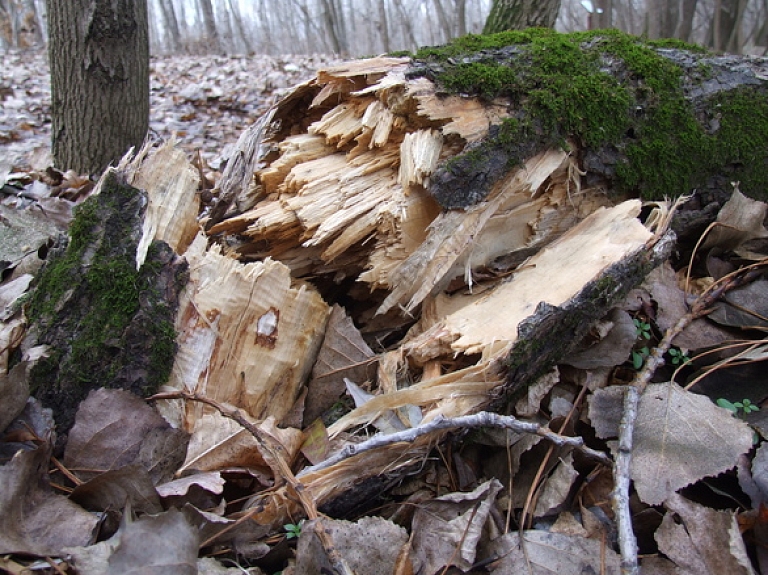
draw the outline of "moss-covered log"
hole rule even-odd
[[[53,410],[59,430],[65,432],[72,426],[77,406],[92,389],[102,387],[126,389],[140,395],[152,392],[167,379],[175,352],[174,322],[179,294],[187,279],[186,262],[176,256],[166,243],[156,241],[151,245],[143,265],[137,270],[137,247],[142,234],[143,218],[147,202],[146,194],[124,182],[113,172],[106,176],[100,192],[78,207],[68,240],[52,252],[38,278],[27,308],[30,323],[29,344],[47,346],[46,356],[36,364],[29,375],[32,394]]]
[[[739,180],[741,191],[757,199],[766,199],[768,175],[768,60],[715,54],[675,41],[644,41],[617,31],[592,31],[564,35],[542,29],[461,38],[442,48],[425,48],[416,53],[409,77],[426,76],[446,92],[478,97],[506,108],[509,116],[491,130],[485,140],[467,145],[463,152],[442,164],[432,179],[431,193],[447,208],[468,206],[485,197],[498,177],[538,151],[571,140],[577,145],[588,184],[598,184],[652,200],[696,191],[719,194],[730,192],[730,181]]]

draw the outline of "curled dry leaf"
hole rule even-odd
[[[21,450],[6,464],[0,468],[0,554],[28,554],[38,556],[59,556],[63,547],[87,544],[98,521],[97,517],[89,513],[66,498],[53,492],[48,484],[47,473],[50,451],[48,445],[42,445],[31,451]]]
[[[452,493],[421,504],[414,515],[412,530],[413,534],[413,550],[425,573],[434,573],[445,566],[452,565],[467,571],[475,561],[478,546],[485,524],[498,493],[502,488],[502,484],[495,478],[477,487],[474,491],[467,493]]]
[[[677,494],[672,494],[665,502],[668,511],[655,535],[660,551],[676,564],[681,575],[721,575],[726,573],[737,575],[750,575],[754,573],[741,536],[734,511],[717,511],[692,502]]]

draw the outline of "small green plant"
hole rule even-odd
[[[632,350],[632,360],[633,366],[635,370],[640,370],[642,367],[646,359],[650,354],[648,347],[643,347],[638,350]]]
[[[671,363],[674,365],[682,365],[691,360],[690,359],[687,354],[687,350],[683,350],[675,347],[669,349],[668,353],[671,359]]]
[[[746,398],[739,402],[731,402],[724,398],[719,398],[716,402],[717,405],[732,412],[733,414],[743,416],[753,412],[759,411],[759,407],[753,404],[750,400]]]
[[[651,327],[650,323],[641,321],[640,319],[634,318],[633,322],[636,328],[637,337],[647,340],[650,340],[652,336],[651,331]]]
[[[297,524],[290,523],[283,526],[286,532],[286,539],[298,538],[301,534],[302,529],[304,522],[302,518]]]

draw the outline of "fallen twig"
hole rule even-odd
[[[559,446],[567,445],[578,449],[586,455],[606,465],[612,465],[612,460],[605,453],[586,447],[582,438],[562,436],[536,423],[521,421],[511,416],[503,416],[490,412],[480,412],[475,414],[451,418],[439,416],[425,424],[394,433],[388,434],[378,434],[361,443],[348,445],[340,451],[319,464],[304,469],[297,475],[300,477],[308,473],[320,471],[358,454],[385,446],[401,442],[409,443],[420,437],[437,431],[451,429],[466,429],[482,427],[492,427],[508,429],[518,432],[538,435]]]

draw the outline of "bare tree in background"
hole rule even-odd
[[[141,146],[148,129],[149,107],[149,54],[147,0],[48,0],[49,52],[51,77],[52,153],[55,165],[62,169],[72,169],[81,173],[97,173],[120,158],[132,146]]]
[[[707,37],[707,45],[716,51],[724,51],[734,53],[741,53],[743,44],[742,29],[742,24],[748,0],[715,0],[714,12]]]
[[[509,30],[520,30],[531,27],[554,27],[560,7],[561,0],[494,0],[491,10],[486,22],[483,32],[487,34]]]
[[[216,53],[221,52],[221,45],[216,24],[213,7],[211,0],[198,0],[200,9],[203,17],[203,21],[205,28],[206,39],[209,44],[211,52]]]

